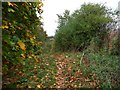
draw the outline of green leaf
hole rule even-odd
[[[15,12],[12,8],[8,8],[8,12],[13,12],[14,13]]]

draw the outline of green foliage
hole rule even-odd
[[[80,61],[82,57],[82,53],[81,52],[73,53],[75,54],[68,52],[66,52],[65,55],[69,57],[73,62],[71,63],[75,62],[73,68],[71,68],[79,71],[82,71],[84,75],[88,77],[91,81],[94,80],[100,80],[100,87],[104,89],[105,87],[105,89],[118,88],[120,86],[119,82],[120,84],[119,72],[120,74],[120,57],[118,56],[110,55],[106,53],[103,52],[95,53],[87,51],[84,51],[84,55],[82,60],[80,65]],[[88,63],[83,63],[86,61],[88,61]],[[94,73],[95,75],[95,76],[93,75]],[[80,83],[79,81],[78,83]]]
[[[37,2],[39,3],[33,2],[10,2],[6,3],[3,3],[3,13],[2,11],[3,17],[2,23],[3,41],[2,39],[3,47],[3,52],[2,56],[3,62],[3,88],[48,88],[59,87],[57,82],[61,83],[56,79],[63,78],[64,74],[66,79],[63,84],[69,85],[76,87],[99,87],[100,84],[102,88],[118,87],[120,82],[120,76],[119,78],[120,68],[120,56],[108,55],[105,50],[103,51],[98,50],[103,47],[104,38],[107,34],[108,28],[105,28],[107,24],[112,21],[111,17],[109,15],[108,11],[104,5],[96,4],[85,4],[78,10],[76,10],[71,16],[68,10],[65,11],[63,15],[58,15],[59,19],[59,24],[58,29],[55,36],[55,42],[49,38],[46,38],[47,35],[42,26],[41,17],[37,17],[36,12],[42,13],[41,8],[43,2]],[[94,48],[95,46],[97,52],[92,52],[88,49],[82,53],[77,52],[73,53],[67,52],[69,53],[54,53],[56,54],[50,53],[54,47],[54,43],[56,49],[64,51],[79,50],[83,50],[88,47],[92,42]],[[120,37],[119,33],[117,40],[114,41],[112,46],[111,53],[119,53]],[[60,65],[61,69],[55,69]],[[62,75],[57,75],[59,71]],[[98,82],[100,79],[100,83]],[[67,84],[66,83],[67,80]]]
[[[120,31],[118,31],[118,34],[116,39],[110,41],[112,41],[111,45],[112,43],[112,47],[110,51],[110,54],[115,55],[120,55]]]
[[[98,4],[93,4],[89,3],[91,4],[83,4],[79,10],[76,10],[71,16],[68,12],[70,11],[66,11],[63,13],[63,17],[62,15],[58,15],[59,21],[58,20],[59,25],[58,26],[58,30],[56,31],[55,38],[55,45],[56,49],[63,50],[63,51],[70,50],[78,50],[80,51],[87,47],[92,39],[93,38],[98,37],[99,39],[99,47],[103,46],[100,44],[104,41],[102,41],[106,34],[108,30],[106,27],[107,24],[112,21],[112,19],[108,11],[109,11],[104,5]]]
[[[56,66],[55,59],[51,57],[50,57],[49,53],[47,57],[46,54],[40,54],[42,55],[37,55],[37,57],[41,60],[39,61],[41,62],[37,63],[32,59],[27,59],[26,58],[24,67],[23,65],[17,65],[11,66],[13,67],[9,69],[8,74],[9,72],[9,78],[8,76],[4,76],[3,78],[4,80],[3,84],[3,88],[48,88],[55,84],[56,82],[55,78],[56,70]],[[40,85],[40,87],[36,86],[39,85]],[[13,73],[14,71],[14,75],[12,75]],[[8,83],[9,82],[11,83]]]
[[[10,66],[13,64],[18,64],[19,62],[25,65],[24,62],[27,58],[32,58],[36,61],[38,61],[36,56],[35,55],[42,53],[42,42],[45,40],[46,36],[46,31],[45,33],[42,27],[42,22],[39,20],[41,20],[40,15],[42,12],[41,8],[43,4],[42,2],[3,2],[2,5],[2,34],[3,40],[2,38],[3,50],[3,55],[2,53],[3,61],[3,65],[7,63],[9,67]],[[36,14],[37,12],[38,14],[38,15]]]
[[[119,85],[119,79],[120,81],[119,74],[120,70],[118,69],[120,69],[119,65],[120,67],[119,61],[120,63],[119,59],[120,59],[118,56],[114,56],[102,53],[101,54],[99,53],[93,54],[95,53],[87,53],[86,56],[90,61],[90,65],[91,66],[87,67],[84,65],[82,66],[83,70],[86,69],[85,73],[96,73],[98,78],[96,78],[101,80],[101,87],[105,88],[118,87]]]

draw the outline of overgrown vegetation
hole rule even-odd
[[[73,14],[70,15],[68,10],[67,10],[62,14],[64,15],[58,15],[59,20],[58,21],[59,24],[58,29],[56,32],[55,39],[55,43],[56,49],[63,50],[63,51],[70,50],[81,51],[89,46],[91,41],[97,45],[95,45],[97,50],[97,51],[104,47],[104,43],[106,42],[106,39],[108,35],[108,31],[110,31],[110,27],[108,27],[111,22],[112,24],[113,20],[111,14],[115,14],[112,12],[107,8],[103,5],[99,4],[83,4],[80,9],[76,10]]]
[[[89,81],[87,82],[92,83],[93,81],[95,82],[95,86],[93,87],[99,87],[107,89],[114,88],[116,88],[120,86],[119,82],[120,80],[119,76],[120,68],[120,64],[119,66],[120,60],[119,62],[120,58],[120,57],[112,55],[110,55],[103,53],[93,53],[88,51],[84,51],[84,52],[77,52],[73,54],[73,52],[66,52],[63,54],[72,60],[72,63],[70,63],[74,65],[72,65],[72,69],[71,71],[75,71],[77,70],[83,72],[83,75],[88,78]],[[81,81],[78,81],[76,85],[78,85],[77,87],[81,87],[83,86],[79,86],[80,83],[81,85]],[[89,86],[85,86],[83,87],[88,87]],[[75,72],[73,72],[74,75]],[[84,55],[82,54],[84,53]]]
[[[42,12],[41,8],[43,5],[44,4],[40,1],[41,2],[6,2],[2,3],[2,17],[3,15],[2,22],[2,36],[3,52],[2,56],[3,66],[3,87],[20,88],[30,87],[35,88],[38,84],[43,83],[41,80],[41,78],[45,77],[47,73],[49,75],[47,72],[47,68],[49,72],[48,66],[44,63],[47,63],[46,59],[42,57],[44,57],[43,52],[43,46],[46,39],[47,35],[42,26],[41,18],[41,14]],[[49,63],[54,66],[52,62],[51,64],[51,57],[48,62]],[[38,86],[38,87],[42,87],[43,86]],[[48,86],[50,85],[46,85],[46,87]],[[50,73],[54,73],[54,70],[53,72]],[[31,81],[34,80],[35,78],[35,81]],[[43,70],[46,69],[45,71]],[[37,67],[37,71],[36,69]],[[30,79],[30,83],[29,81]]]
[[[105,6],[100,4],[94,4],[91,3],[87,4],[83,4],[80,9],[76,10],[70,16],[70,12],[67,10],[62,14],[64,15],[58,15],[58,24],[59,22],[58,28],[55,35],[55,49],[61,51],[68,51],[68,54],[66,54],[74,59],[75,59],[77,64],[73,65],[75,66],[73,67],[82,70],[84,74],[89,76],[91,79],[93,76],[94,75],[90,76],[88,75],[92,73],[93,75],[94,73],[97,78],[97,80],[100,80],[100,87],[105,88],[119,87],[120,86],[119,81],[119,74],[120,64],[119,66],[120,60],[120,52],[119,54],[120,43],[119,39],[120,39],[119,35],[120,35],[119,31],[120,30],[113,27],[113,24],[116,25],[114,18],[113,20],[114,15],[118,16],[117,15],[114,11],[112,11]],[[71,54],[70,53],[71,51],[75,52]],[[80,51],[82,53],[76,53]],[[78,68],[78,64],[80,67]]]
[[[11,66],[12,64],[16,64],[21,63],[27,59],[30,58],[32,58],[38,62],[36,55],[37,55],[41,54],[42,46],[44,40],[41,40],[45,38],[46,38],[46,34],[43,30],[42,26],[42,22],[39,20],[41,16],[37,17],[36,11],[37,12],[39,12],[39,15],[42,11],[40,10],[43,3],[41,2],[33,3],[27,2],[20,2],[22,3],[16,2],[6,2],[2,3],[2,10],[3,10],[2,14],[3,18],[2,22],[3,26],[2,24],[3,41],[2,39],[3,47],[3,56],[2,54],[3,61],[3,65]],[[42,36],[40,39],[41,34],[42,32]]]
[[[104,5],[96,4],[83,4],[80,9],[75,11],[72,15],[69,15],[69,11],[66,10],[62,17],[62,15],[58,15],[59,19],[59,24],[58,29],[55,36],[55,42],[57,49],[64,50],[70,50],[72,49],[80,51],[87,47],[90,43],[90,42],[93,38],[97,38],[98,43],[99,43],[98,47],[102,47],[102,45],[104,41],[103,38],[104,40],[105,35],[107,35],[107,32],[109,28],[106,28],[106,25],[112,21],[112,18],[110,16],[109,11]]]
[[[3,9],[2,16],[3,16],[2,23],[3,24],[2,27],[3,38],[2,42],[4,46],[3,47],[3,63],[12,63],[10,64],[18,63],[23,61],[27,58],[31,58],[29,57],[32,55],[35,57],[31,57],[37,60],[35,55],[36,53],[36,55],[41,53],[42,44],[42,40],[39,39],[39,34],[45,32],[42,29],[42,24],[39,20],[39,16],[38,18],[36,12],[40,12],[41,13],[40,9],[42,5],[42,2],[35,3],[25,2],[20,2],[22,3],[16,2],[17,3],[11,2],[5,2],[3,3],[2,4],[2,11]],[[39,27],[41,28],[36,28]]]
[[[3,65],[2,67],[3,71],[3,88],[103,88],[108,89],[120,87],[120,45],[120,33],[118,30],[112,31],[111,27],[115,22],[112,15],[117,15],[116,13],[110,10],[103,5],[99,4],[93,4],[91,3],[87,4],[83,4],[80,9],[74,11],[71,15],[67,9],[62,15],[57,15],[59,20],[58,21],[58,28],[56,32],[55,37],[48,37],[43,27],[43,23],[41,21],[41,16],[43,3],[41,2],[6,2],[2,3],[2,17],[3,15],[2,24],[2,41],[3,47],[2,45],[3,51],[2,57]]]

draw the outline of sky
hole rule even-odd
[[[42,9],[43,9],[42,18],[43,16],[43,25],[44,23],[43,27],[46,32],[47,32],[48,36],[54,36],[55,34],[55,32],[57,28],[58,22],[57,24],[58,18],[56,14],[62,14],[66,9],[71,11],[69,12],[71,13],[75,10],[80,8],[81,5],[85,3],[90,3],[88,2],[93,3],[99,3],[104,4],[108,7],[114,9],[112,10],[116,10],[118,6],[118,3],[120,0],[45,0],[43,1],[44,5]]]

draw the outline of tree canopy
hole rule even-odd
[[[101,41],[104,37],[109,29],[107,28],[107,24],[111,22],[112,21],[112,17],[110,15],[110,10],[103,5],[99,4],[94,4],[91,3],[87,4],[83,4],[80,9],[74,11],[74,13],[70,15],[68,10],[67,10],[62,14],[64,15],[58,15],[59,20],[58,23],[59,23],[58,28],[55,35],[55,45],[57,49],[64,50],[81,50],[85,48],[89,45],[91,40],[96,38],[101,44]]]

